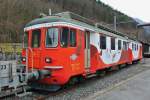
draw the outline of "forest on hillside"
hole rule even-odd
[[[112,27],[113,19],[115,14],[117,17],[117,22],[120,22],[133,21],[133,19],[122,13],[113,9],[107,5],[106,5],[100,1],[96,2],[96,0],[0,0],[0,42],[21,42],[22,39],[21,38],[23,34],[23,29],[26,23],[38,17],[39,17],[40,13],[43,13],[48,14],[48,10],[51,9],[52,9],[52,13],[57,13],[65,11],[70,11],[78,14],[96,22],[99,22],[105,25]],[[124,24],[118,25],[118,30],[124,32],[128,34],[131,33],[135,33],[135,24],[137,23],[127,23],[129,24]]]

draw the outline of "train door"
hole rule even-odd
[[[90,32],[86,31],[85,34],[85,48],[84,53],[85,57],[84,55],[85,59],[85,69],[87,69],[87,71],[90,67]]]
[[[41,45],[41,30],[39,29],[35,29],[37,30],[33,30],[32,33],[31,44],[31,48],[27,49],[29,50],[29,63],[30,65],[28,66],[33,67],[34,65],[34,68],[40,68],[41,54],[41,47],[40,49]]]

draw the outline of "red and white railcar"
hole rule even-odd
[[[75,78],[87,77],[89,75],[94,74],[98,71],[104,70],[112,67],[117,65],[126,64],[132,64],[133,61],[138,61],[142,59],[142,44],[135,40],[131,39],[124,35],[120,33],[107,28],[100,25],[96,24],[96,26],[92,25],[85,20],[82,16],[80,21],[79,16],[75,14],[76,18],[66,17],[62,17],[65,15],[70,13],[62,13],[60,14],[36,19],[28,23],[25,27],[24,32],[25,30],[24,39],[24,48],[22,52],[22,55],[24,59],[23,61],[24,65],[26,62],[29,69],[33,68],[35,70],[40,70],[45,69],[50,71],[51,75],[50,76],[38,81],[38,83],[42,84],[51,85],[64,85],[72,79]],[[25,51],[28,50],[28,53]],[[27,59],[24,58],[27,56]]]

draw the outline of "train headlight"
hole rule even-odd
[[[26,62],[26,57],[22,57],[22,61],[25,62]]]
[[[47,63],[51,63],[52,61],[52,59],[47,57],[46,59],[45,57],[45,62]]]

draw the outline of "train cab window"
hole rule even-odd
[[[104,36],[100,36],[100,48],[102,49],[106,49],[106,37]]]
[[[111,38],[111,50],[115,50],[115,38]]]
[[[40,47],[41,35],[41,30],[39,29],[35,30],[33,30],[32,33],[32,42],[31,46],[34,48],[36,48]]]
[[[68,28],[62,28],[60,37],[60,41],[61,47],[67,47],[68,46],[68,42],[69,30]]]
[[[59,32],[58,28],[50,28],[47,30],[46,37],[46,47],[56,47],[58,44],[58,32]]]
[[[26,48],[28,47],[28,39],[29,35],[28,32],[25,32],[24,35],[23,43],[24,43],[23,47]]]
[[[118,40],[118,50],[121,50],[121,40]]]
[[[76,30],[72,29],[70,29],[70,45],[71,47],[75,47],[76,45]]]

